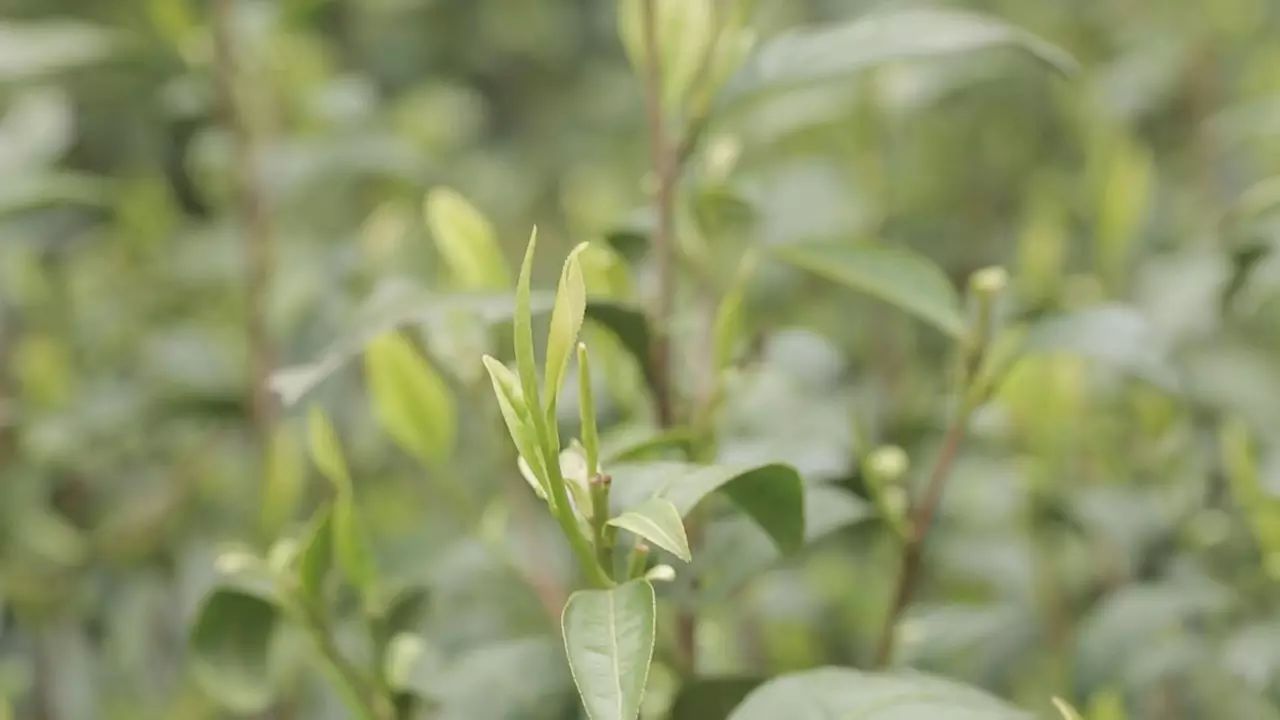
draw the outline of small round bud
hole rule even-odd
[[[866,460],[866,472],[880,484],[891,484],[902,478],[909,468],[909,459],[907,453],[901,448],[895,445],[885,445],[877,448],[870,453]]]
[[[975,293],[988,296],[996,295],[1004,291],[1009,281],[1008,272],[1001,266],[991,266],[975,272],[970,279],[970,284]]]
[[[674,580],[676,576],[676,572],[672,566],[664,564],[659,564],[648,570],[645,574],[645,578],[652,582],[670,582]]]

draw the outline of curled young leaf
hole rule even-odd
[[[685,562],[691,562],[692,558],[688,540],[680,512],[670,501],[660,497],[652,497],[636,507],[608,521],[609,525],[627,530],[672,553]]]
[[[493,357],[485,355],[483,362],[490,376],[497,400],[506,425],[522,461],[529,470],[525,477],[530,480],[536,492],[544,499],[550,496],[547,475],[538,446],[535,430],[516,377],[507,367]]]
[[[564,263],[551,318],[546,350],[545,377],[543,388],[546,395],[544,399],[549,410],[554,408],[563,376],[583,321],[586,304],[586,291],[579,256],[587,247],[587,243],[581,243],[569,254]]]

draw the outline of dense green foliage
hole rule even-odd
[[[0,625],[0,719],[403,718],[652,719],[1072,717],[1280,719],[1280,9],[1273,0],[958,0],[933,3],[803,0],[10,0],[0,16]]]

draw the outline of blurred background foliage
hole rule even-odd
[[[535,221],[544,240],[536,277],[548,288],[565,251],[589,239],[588,286],[594,296],[629,299],[651,280],[634,260],[652,223],[642,97],[617,36],[614,3],[594,0],[243,0],[228,21],[238,122],[225,113],[211,4],[192,0],[3,0],[0,36],[0,692],[17,718],[343,717],[301,639],[285,634],[263,675],[273,687],[268,711],[231,715],[194,678],[188,642],[193,617],[230,545],[266,548],[298,527],[327,490],[305,457],[304,412],[274,402],[255,423],[247,316],[262,319],[278,386],[326,407],[341,434],[378,561],[394,584],[428,587],[431,600],[413,626],[431,645],[415,654],[439,718],[577,718],[555,627],[572,571],[568,552],[520,479],[478,356],[505,348],[510,302],[449,273],[421,211],[429,189],[450,186],[484,212],[512,265]],[[1280,213],[1280,6],[1271,0],[958,0],[944,5],[988,12],[1066,48],[1081,69],[1065,77],[1002,49],[892,65],[714,113],[684,177],[680,248],[698,282],[684,283],[684,299],[730,286],[747,249],[812,240],[885,240],[934,258],[959,288],[974,269],[1000,263],[1014,278],[1005,314],[1032,325],[1036,346],[977,415],[930,544],[925,584],[902,629],[899,662],[977,684],[1044,714],[1051,694],[1072,698],[1088,718],[1280,718]],[[716,717],[708,708],[766,676],[821,664],[866,665],[891,593],[896,546],[869,498],[862,460],[882,443],[906,448],[915,481],[940,440],[950,368],[947,340],[912,317],[774,261],[762,261],[748,286],[743,317],[748,338],[724,393],[718,460],[791,462],[840,518],[825,528],[811,509],[808,548],[781,561],[758,529],[731,515],[712,520],[696,560],[705,582],[669,590],[678,603],[700,600],[699,680],[684,682],[661,652],[650,679],[645,716]],[[369,334],[404,322],[446,380],[457,406],[456,440],[445,457],[422,463],[377,425],[356,355]],[[624,448],[648,424],[641,373],[616,337],[591,327],[607,444]],[[850,0],[759,0],[750,24],[765,41],[791,26],[855,18],[885,3]],[[268,293],[247,301],[245,233],[261,232],[274,246]],[[236,122],[259,163],[252,192],[265,211],[245,230]]]

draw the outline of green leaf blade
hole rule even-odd
[[[966,327],[959,295],[946,276],[932,261],[907,249],[826,242],[805,242],[781,246],[774,251],[778,258],[795,266],[887,302],[927,322],[952,337],[961,337]]]
[[[398,333],[388,333],[374,340],[366,349],[365,368],[375,415],[383,427],[402,448],[427,465],[435,465],[445,460],[453,446],[456,433],[456,411],[453,398],[446,382],[404,336]]]
[[[350,474],[338,438],[337,433],[326,413],[317,406],[313,406],[308,415],[308,437],[309,451],[313,461],[322,474],[330,481],[338,493],[346,493],[351,491],[352,484]]]
[[[675,555],[686,563],[692,561],[691,551],[681,515],[678,509],[668,500],[654,496],[637,507],[609,520],[607,524],[627,530],[646,539],[661,548]]]
[[[220,703],[238,713],[257,713],[269,706],[274,696],[274,688],[271,679],[271,660],[273,644],[279,624],[279,611],[268,599],[235,586],[215,589],[201,607],[191,635],[192,669],[197,681]]]
[[[548,411],[554,408],[560,387],[570,356],[575,348],[579,331],[583,322],[586,305],[586,290],[579,256],[588,246],[583,242],[571,252],[564,263],[551,318],[546,350],[545,377],[543,388],[546,394],[545,400]]]
[[[1074,73],[1079,67],[1070,54],[1038,36],[993,17],[966,11],[938,8],[907,8],[874,13],[838,26],[799,29],[775,38],[764,44],[732,82],[729,91],[730,101],[793,88],[801,88],[841,79],[887,63],[935,58],[999,48],[1012,48],[1026,53],[1065,76]]]
[[[428,193],[425,204],[426,220],[439,250],[457,285],[466,290],[505,290],[511,286],[510,273],[496,238],[495,232],[487,219],[459,193],[448,188],[436,188]]]
[[[941,717],[950,720],[1031,720],[1029,715],[980,690],[934,676],[915,672],[869,673],[840,668],[823,668],[780,677],[763,685],[748,695],[745,701],[729,716],[729,720],[775,720],[779,718],[857,718],[861,720],[934,720]]]
[[[562,622],[566,651],[573,676],[589,718],[593,720],[633,720],[638,716],[647,678],[655,640],[656,602],[653,587],[647,580],[637,580],[606,590],[586,590],[573,593],[565,607]]]

